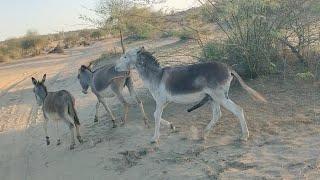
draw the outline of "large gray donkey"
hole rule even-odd
[[[124,114],[123,123],[126,123],[129,105],[124,98],[122,94],[123,89],[126,85],[130,93],[135,99],[138,104],[139,104],[141,111],[143,115],[144,122],[147,127],[149,127],[148,119],[145,113],[142,101],[138,97],[134,89],[132,79],[130,75],[130,71],[119,72],[115,70],[114,66],[109,67],[105,66],[93,71],[89,67],[82,65],[79,70],[78,75],[83,94],[87,94],[88,87],[91,87],[92,92],[96,95],[98,101],[96,105],[96,112],[94,122],[98,122],[98,110],[101,102],[104,107],[109,113],[112,119],[113,127],[116,127],[115,118],[107,103],[105,99],[107,95],[108,86],[115,93],[117,97],[124,106]]]
[[[36,100],[39,106],[43,105],[42,106],[43,114],[45,119],[44,122],[44,127],[46,138],[46,142],[48,146],[50,143],[49,137],[47,131],[47,124],[49,119],[56,121],[57,135],[58,139],[57,141],[57,145],[60,145],[61,141],[60,143],[58,128],[58,121],[62,121],[66,123],[70,129],[71,135],[71,142],[70,149],[74,149],[75,144],[74,133],[74,124],[76,128],[77,139],[81,143],[83,143],[79,130],[80,124],[74,105],[75,105],[75,101],[72,95],[68,91],[64,90],[53,92],[48,92],[46,87],[44,83],[46,79],[46,75],[45,73],[41,81],[37,81],[33,76],[32,78],[32,82],[34,86],[33,91],[35,94]]]
[[[236,72],[224,64],[215,62],[207,63],[202,63],[176,67],[168,67],[162,68],[154,56],[143,48],[136,48],[126,52],[119,60],[116,66],[116,71],[126,71],[131,68],[136,67],[140,76],[152,95],[156,102],[156,109],[154,113],[155,123],[155,131],[151,142],[156,142],[159,140],[160,132],[159,133],[160,123],[166,124],[172,126],[171,122],[163,120],[161,116],[164,109],[169,102],[184,103],[184,104],[196,102],[202,100],[203,103],[206,99],[210,100],[213,117],[209,124],[206,127],[204,133],[204,137],[217,122],[221,115],[220,105],[221,105],[233,113],[240,121],[242,132],[242,140],[247,140],[249,133],[242,108],[234,103],[228,96],[229,87],[234,76],[238,80],[243,88],[251,95],[258,100],[266,102],[265,98],[246,84]]]

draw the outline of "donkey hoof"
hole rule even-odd
[[[153,144],[158,144],[159,143],[158,140],[151,140],[150,143]]]
[[[73,150],[75,148],[75,144],[71,144],[70,146],[70,150]]]
[[[124,126],[126,121],[125,120],[124,118],[120,118],[120,126]]]
[[[79,143],[83,144],[83,140],[82,140],[81,136],[77,136],[77,138],[79,142]]]
[[[149,129],[150,127],[149,123],[147,123],[146,122],[145,127]]]
[[[46,138],[46,144],[49,145],[50,145],[50,141],[48,135]]]
[[[173,126],[172,122],[170,125],[170,129],[174,132],[176,132],[176,128],[177,127]]]
[[[147,118],[142,119],[144,120],[144,123],[146,128],[150,128],[149,119]]]
[[[61,142],[59,138],[57,141],[57,144],[55,145],[59,146],[61,143]]]
[[[117,128],[117,125],[115,124],[113,124],[112,128]]]
[[[99,117],[95,116],[94,121],[95,123],[98,122],[98,118]]]
[[[240,140],[245,142],[248,141],[248,136],[241,136]]]
[[[150,142],[152,144],[158,144],[159,142],[159,138],[152,138]]]

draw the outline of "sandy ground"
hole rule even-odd
[[[163,118],[172,121],[177,128],[178,132],[172,132],[165,127],[160,128],[162,134],[160,144],[156,145],[148,144],[153,132],[153,126],[149,129],[145,129],[140,111],[126,91],[126,97],[132,104],[127,125],[116,128],[111,128],[110,116],[101,108],[99,123],[93,123],[96,99],[92,93],[85,95],[81,93],[79,84],[76,78],[78,67],[96,58],[107,49],[114,47],[114,40],[102,42],[98,42],[86,48],[69,49],[64,55],[52,55],[22,60],[13,64],[1,64],[0,69],[0,180],[40,180],[44,179],[63,180],[81,179],[85,180],[116,179],[320,179],[320,163],[319,159],[320,147],[320,94],[317,87],[311,84],[304,84],[294,81],[283,81],[276,77],[264,78],[248,82],[250,86],[265,94],[269,101],[269,104],[260,104],[251,100],[246,92],[237,86],[232,86],[230,96],[237,103],[244,108],[251,136],[247,143],[238,141],[241,132],[239,122],[231,113],[223,110],[223,116],[208,138],[206,142],[198,141],[201,129],[212,119],[208,104],[192,113],[185,112],[190,105],[171,104],[166,108]],[[43,73],[47,73],[47,86],[49,91],[65,89],[71,92],[76,98],[76,107],[82,124],[81,131],[85,144],[78,144],[74,150],[68,150],[70,141],[68,129],[64,124],[60,124],[62,145],[58,146],[53,143],[46,147],[42,125],[43,117],[41,110],[36,104],[32,91],[31,76],[41,78]],[[148,48],[154,48],[162,52],[170,53],[176,48],[184,49],[184,43],[178,42],[175,38],[130,44],[133,46],[144,44]],[[153,113],[155,106],[153,99],[143,86],[136,73],[134,73],[135,84],[142,99],[149,117],[153,124]],[[118,118],[122,117],[122,108],[116,98],[110,94],[108,101]],[[57,138],[53,124],[49,122],[49,132],[52,142]],[[175,64],[172,58],[161,58],[162,64]],[[193,63],[190,58],[179,58],[178,63]]]

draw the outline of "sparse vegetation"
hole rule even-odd
[[[4,62],[25,57],[29,57],[36,56],[41,54],[50,53],[64,53],[63,49],[66,49],[81,45],[86,46],[90,45],[90,41],[95,40],[100,40],[103,38],[104,32],[100,30],[84,29],[84,30],[65,32],[61,32],[54,34],[44,35],[40,35],[34,30],[28,30],[25,36],[20,38],[9,39],[2,42],[0,42],[0,62]]]
[[[64,53],[64,51],[62,47],[58,44],[53,50],[49,51],[49,53]]]
[[[246,68],[246,74],[250,77],[254,77],[259,74],[267,74],[274,71],[276,67],[283,62],[283,49],[290,49],[293,55],[302,63],[307,66],[306,58],[315,45],[319,45],[319,33],[320,15],[319,11],[315,12],[315,7],[320,7],[319,1],[311,0],[300,1],[296,0],[276,1],[251,0],[229,1],[215,1],[214,4],[209,0],[199,1],[203,3],[204,16],[208,21],[216,24],[225,35],[225,39],[222,40],[223,48],[208,48],[204,49],[204,55],[212,55],[223,54],[228,64],[236,64]],[[219,52],[211,52],[213,51],[221,51]]]

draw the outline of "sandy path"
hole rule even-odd
[[[210,107],[207,105],[191,114],[186,112],[187,105],[180,105],[172,104],[167,107],[163,117],[177,125],[178,132],[173,133],[165,127],[161,128],[161,145],[150,145],[149,141],[153,132],[153,128],[148,129],[144,127],[140,111],[126,91],[126,97],[132,104],[129,114],[128,123],[123,127],[111,128],[110,118],[101,107],[100,112],[100,123],[93,124],[94,111],[96,99],[91,93],[84,95],[80,92],[80,86],[77,81],[76,76],[78,67],[99,56],[103,51],[115,42],[98,42],[90,47],[69,50],[65,55],[44,57],[43,61],[37,60],[27,60],[12,64],[7,64],[0,67],[0,180],[38,180],[46,179],[51,180],[90,179],[94,180],[111,179],[241,179],[320,179],[320,163],[319,159],[320,149],[320,112],[317,107],[320,107],[320,92],[311,84],[298,85],[293,81],[284,82],[275,78],[261,79],[249,82],[250,86],[264,93],[268,98],[270,104],[264,105],[255,102],[241,89],[234,87],[230,93],[231,98],[245,109],[247,121],[251,135],[248,142],[242,143],[237,140],[240,135],[239,121],[230,113],[223,109],[223,117],[212,131],[206,143],[198,142],[199,130],[205,126],[211,118]],[[31,75],[41,79],[43,73],[48,73],[47,84],[49,90],[67,89],[76,97],[76,106],[82,125],[81,130],[85,143],[77,146],[73,151],[68,150],[69,142],[69,132],[64,124],[60,124],[62,145],[55,146],[56,135],[53,125],[49,122],[49,133],[53,143],[49,146],[45,146],[44,133],[42,128],[43,116],[35,102],[30,79]],[[143,44],[149,48],[154,48],[169,53],[176,47],[186,49],[185,44],[177,43],[175,39],[166,39],[149,42],[139,42],[130,45],[135,46]],[[134,74],[135,85],[145,104],[146,111],[151,120],[154,109],[154,102],[136,74]],[[116,98],[110,94],[108,101],[118,118],[122,115],[122,108]],[[174,60],[180,63],[191,63],[191,59],[182,58]],[[170,64],[175,61],[171,59],[163,59],[162,64]]]
[[[42,113],[38,106],[35,104],[35,100],[30,81],[31,76],[41,78],[44,73],[47,73],[47,86],[49,91],[64,89],[68,90],[73,93],[76,98],[80,117],[85,117],[84,124],[86,123],[86,119],[89,119],[88,114],[92,115],[95,98],[92,96],[84,96],[79,92],[80,87],[76,78],[77,70],[81,64],[85,64],[101,55],[106,49],[114,47],[114,41],[108,42],[98,42],[87,48],[80,48],[68,50],[64,55],[54,55],[46,56],[42,59],[38,57],[33,59],[21,60],[12,64],[5,64],[0,67],[0,140],[0,179],[43,179],[42,174],[37,171],[49,170],[45,174],[53,173],[50,177],[53,179],[69,179],[65,174],[60,175],[56,172],[68,170],[73,177],[79,170],[85,168],[77,165],[87,161],[82,158],[81,163],[77,163],[75,167],[72,164],[72,160],[77,158],[66,154],[74,152],[68,152],[65,154],[68,144],[67,129],[62,125],[65,142],[58,152],[50,153],[52,149],[45,146],[41,140],[43,139],[43,130],[41,125],[43,120]],[[68,156],[70,158],[71,164],[66,163],[66,166],[57,165],[57,171],[47,168],[50,161],[59,161],[55,159],[60,157],[62,161],[67,161]],[[49,134],[53,136],[52,140],[55,141],[55,132],[51,124],[49,127]],[[79,178],[89,179],[91,178],[84,178],[83,174],[79,174]],[[162,42],[165,44],[176,40],[170,40]],[[91,124],[91,120],[87,123]]]

